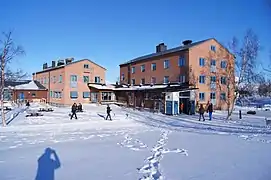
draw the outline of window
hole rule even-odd
[[[185,75],[180,75],[179,78],[179,82],[181,83],[185,83],[186,82]]]
[[[200,91],[199,96],[200,101],[204,101],[205,99],[205,93],[201,92]]]
[[[89,64],[84,64],[84,68],[87,69],[89,69]]]
[[[123,72],[121,75],[121,81],[124,81],[125,77]]]
[[[141,65],[141,72],[145,72],[145,65]]]
[[[141,82],[142,85],[145,84],[145,78],[143,78],[142,77]]]
[[[164,83],[169,83],[169,76],[164,76]]]
[[[59,78],[59,83],[62,83],[63,79],[62,75],[60,75]]]
[[[53,83],[56,83],[56,76],[53,76]]]
[[[83,98],[90,98],[90,92],[83,92]]]
[[[53,95],[53,92],[51,90],[50,92],[50,97],[54,96]]]
[[[76,88],[77,86],[77,75],[71,75],[70,78],[70,87],[72,88]]]
[[[164,69],[168,69],[169,67],[169,60],[165,60],[164,63]]]
[[[113,100],[113,96],[112,98],[113,95],[112,92],[102,92],[102,101],[112,101]]]
[[[99,76],[95,76],[95,83],[100,83],[101,80]]]
[[[216,93],[215,92],[211,92],[210,95],[210,99],[216,99]]]
[[[54,98],[58,98],[58,92],[54,91]]]
[[[221,78],[221,84],[227,85],[226,84],[226,77],[224,76],[222,77]]]
[[[151,84],[155,84],[156,82],[156,77],[151,77]]]
[[[71,91],[70,94],[70,98],[73,99],[77,99],[78,97],[78,92],[76,91]]]
[[[199,61],[199,65],[203,67],[204,65],[205,67],[205,59],[204,58],[200,58]]]
[[[222,92],[220,95],[220,100],[221,100],[225,101],[226,99],[226,93]]]
[[[71,75],[70,77],[70,81],[73,82],[77,82],[77,75]]]
[[[200,75],[199,78],[199,83],[201,84],[205,84],[205,76],[204,75]]]
[[[152,71],[156,71],[156,63],[152,63],[151,65],[151,69]]]
[[[36,97],[36,93],[32,93],[32,97]]]
[[[185,66],[185,58],[183,57],[179,57],[179,61],[178,64],[180,67]]]
[[[211,76],[210,79],[211,83],[216,83],[216,76]]]
[[[131,84],[134,85],[135,85],[135,79],[131,79]]]
[[[83,79],[84,83],[89,83],[89,76],[83,76]]]
[[[221,68],[225,69],[227,65],[227,62],[225,61],[221,61]]]
[[[133,75],[135,72],[135,67],[132,67],[131,72]]]
[[[216,66],[216,60],[212,59],[211,62],[211,66]]]
[[[211,46],[211,51],[215,51],[214,52],[216,51],[216,46],[212,45]]]

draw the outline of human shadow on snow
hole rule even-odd
[[[54,180],[55,178],[55,170],[61,167],[60,159],[59,158],[55,150],[54,150],[50,148],[46,148],[43,154],[39,157],[38,162],[38,166],[36,175],[35,180]]]

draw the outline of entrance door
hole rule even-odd
[[[94,92],[92,92],[91,95],[91,102],[93,103],[97,103],[98,101],[98,93]]]
[[[25,98],[24,93],[22,92],[19,93],[19,98],[20,100],[24,100]]]
[[[178,101],[174,101],[174,115],[177,115],[178,113],[179,105]]]
[[[172,110],[173,106],[172,108],[173,105],[172,101],[166,101],[166,114],[168,115],[172,115]]]

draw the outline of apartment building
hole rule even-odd
[[[90,102],[90,98],[91,94],[87,83],[105,83],[105,75],[106,69],[103,67],[90,60],[86,59],[76,61],[72,58],[68,58],[64,60],[53,61],[50,67],[47,63],[43,64],[43,70],[33,73],[33,80],[37,80],[44,86],[48,89],[48,96],[47,100],[50,104],[63,105],[70,105],[74,103],[74,102],[79,103],[86,103]]]
[[[234,72],[234,55],[232,54],[215,39],[213,38],[195,42],[188,40],[183,41],[182,45],[171,49],[167,49],[167,46],[163,43],[156,46],[156,52],[154,53],[136,58],[120,65],[120,84],[140,85],[147,84],[160,84],[175,83],[175,82],[188,84],[191,86],[198,88],[195,96],[197,104],[207,104],[208,102],[212,102],[216,108],[226,109],[231,103],[234,91]]]

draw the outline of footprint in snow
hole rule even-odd
[[[147,148],[148,146],[139,140],[138,139],[134,139],[128,135],[126,135],[124,141],[120,143],[117,144],[120,145],[120,146],[128,148],[135,151],[139,151]]]

